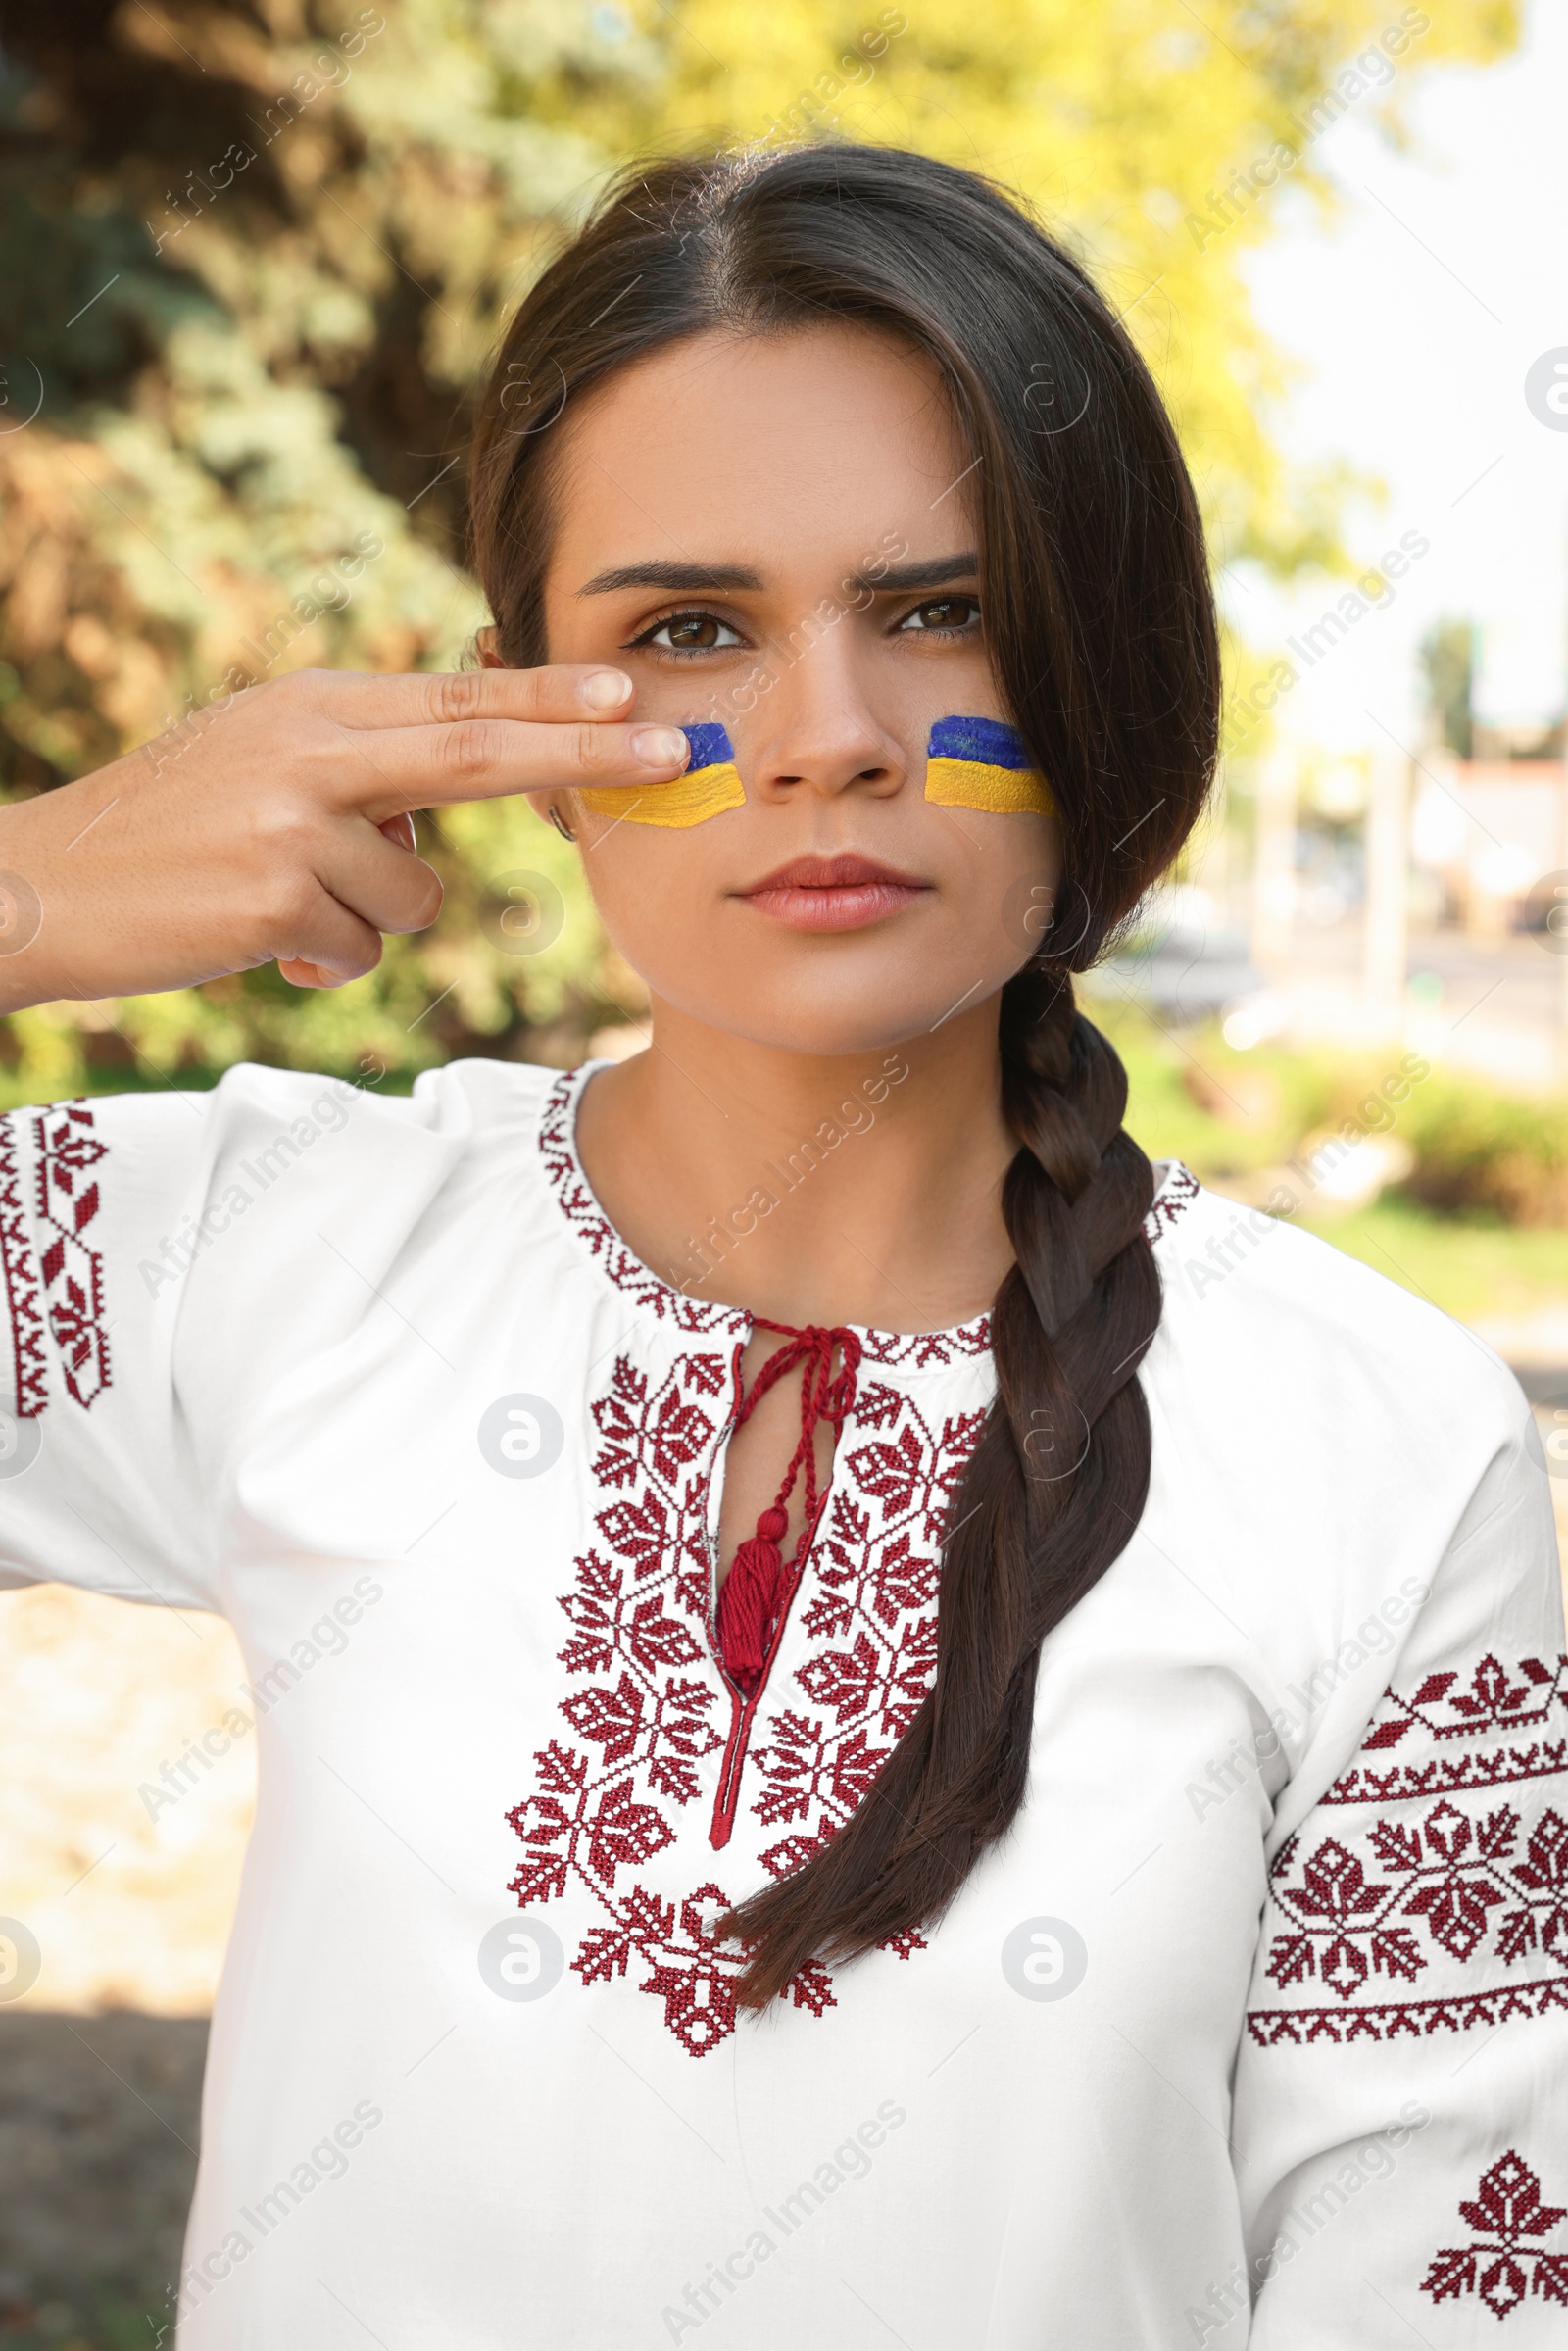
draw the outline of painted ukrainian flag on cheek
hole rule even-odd
[[[929,803],[976,808],[987,812],[1054,814],[1056,805],[1043,776],[1035,769],[1019,732],[1005,722],[982,717],[947,716],[934,722],[929,740],[925,797]]]
[[[646,825],[686,828],[744,805],[744,791],[734,761],[733,747],[721,723],[700,722],[682,726],[692,754],[686,771],[673,781],[644,785],[579,790],[578,801],[591,811]]]

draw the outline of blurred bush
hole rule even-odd
[[[1415,1166],[1400,1188],[1411,1199],[1438,1211],[1481,1213],[1523,1227],[1568,1227],[1568,1104],[1558,1100],[1512,1099],[1470,1079],[1439,1072],[1412,1102],[1403,1132],[1415,1154]]]
[[[1206,1183],[1262,1206],[1278,1184],[1301,1195],[1304,1214],[1326,1220],[1359,1202],[1337,1200],[1329,1184],[1302,1184],[1313,1153],[1328,1137],[1356,1135],[1399,1146],[1389,1157],[1388,1199],[1446,1216],[1528,1228],[1568,1228],[1568,1104],[1558,1096],[1512,1096],[1473,1074],[1414,1060],[1426,1075],[1402,1076],[1400,1049],[1361,1054],[1262,1046],[1241,1053],[1226,1045],[1217,1025],[1179,1033],[1161,1028],[1133,1005],[1095,993],[1087,1004],[1091,1015],[1112,1038],[1130,1072],[1129,1125],[1151,1156],[1179,1158]]]
[[[582,219],[610,170],[636,150],[850,137],[912,145],[984,169],[1024,191],[1083,249],[1153,363],[1179,416],[1223,558],[1336,564],[1335,481],[1290,477],[1268,438],[1267,408],[1282,368],[1253,320],[1240,262],[1281,202],[1329,200],[1312,159],[1313,107],[1353,104],[1393,124],[1411,77],[1441,60],[1495,56],[1514,35],[1500,0],[1430,0],[1391,80],[1348,63],[1394,17],[1385,0],[1221,0],[1180,17],[1162,0],[1085,9],[1073,0],[931,0],[918,14],[788,0],[762,12],[730,0],[588,5],[566,0],[8,0],[0,72],[0,792],[46,790],[146,738],[235,681],[318,663],[385,670],[460,663],[484,613],[465,564],[465,462],[471,407],[502,318]],[[14,1097],[221,1067],[240,1055],[408,1075],[466,1051],[570,1060],[593,1029],[637,1009],[637,984],[603,952],[576,866],[521,809],[447,813],[425,828],[450,900],[431,934],[392,945],[378,973],[335,997],[303,999],[266,970],[173,997],[24,1013],[0,1041],[0,1085]],[[474,918],[498,875],[521,867],[563,894],[560,935],[523,956]],[[1270,199],[1237,176],[1284,143],[1299,158]]]

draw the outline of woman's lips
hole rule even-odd
[[[849,931],[885,919],[929,892],[930,883],[854,854],[830,857],[808,857],[795,859],[736,894],[760,911],[787,927],[813,932]]]

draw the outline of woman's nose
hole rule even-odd
[[[741,721],[741,760],[749,793],[768,801],[805,791],[834,797],[856,788],[883,798],[894,794],[909,779],[911,758],[892,726],[895,713],[878,714],[858,672],[850,633],[854,622],[848,613],[835,622],[816,623],[813,636],[799,629],[770,655],[771,685],[760,695],[750,718]]]

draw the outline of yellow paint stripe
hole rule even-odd
[[[745,805],[744,791],[735,764],[723,761],[666,783],[580,790],[576,796],[582,806],[593,812],[645,825],[687,828]]]
[[[940,805],[965,807],[989,812],[1055,814],[1055,804],[1045,779],[1037,772],[937,756],[928,759],[925,792],[926,801]]]

